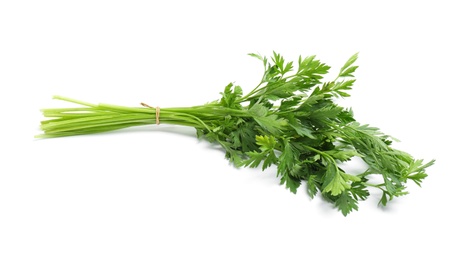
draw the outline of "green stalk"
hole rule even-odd
[[[87,134],[98,133],[112,131],[134,126],[151,125],[156,123],[156,113],[155,108],[145,107],[130,107],[107,104],[93,104],[86,102],[60,96],[55,96],[54,99],[70,102],[84,106],[85,107],[65,108],[54,108],[41,110],[44,116],[50,118],[41,122],[41,128],[44,133],[34,137],[38,138],[45,138]],[[216,121],[223,120],[227,115],[243,117],[251,117],[246,111],[228,108],[215,104],[207,104],[203,106],[163,108],[160,109],[159,117],[160,123],[174,125],[187,126],[211,131],[211,127],[206,125],[212,121]]]

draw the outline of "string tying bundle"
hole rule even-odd
[[[141,103],[142,106],[150,108],[155,109],[155,113],[156,125],[159,125],[160,123],[160,107],[158,106],[154,108],[154,107],[147,105],[149,104]]]

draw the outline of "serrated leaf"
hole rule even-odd
[[[274,51],[273,50],[273,55],[272,60],[277,66],[280,71],[283,70],[284,60],[283,56],[279,54]]]
[[[286,188],[290,190],[292,193],[296,194],[297,190],[301,184],[301,180],[287,174],[283,176],[282,176],[280,184],[285,184]]]
[[[256,58],[262,61],[263,61],[263,57],[259,54],[255,53],[248,53],[249,56]]]
[[[259,103],[257,103],[255,104],[249,108],[249,113],[254,116],[261,117],[267,116],[268,110],[266,107]]]
[[[303,59],[300,56],[298,63],[298,70],[297,74],[301,77],[306,77],[314,79],[318,81],[320,79],[324,77],[321,75],[327,74],[330,68],[329,66],[315,59],[315,55],[311,56],[309,56]]]
[[[419,186],[421,186],[422,181],[428,176],[426,173],[415,173],[417,174],[409,175],[407,178],[413,181]]]
[[[356,156],[361,157],[364,155],[359,154],[356,150],[352,149],[346,149],[342,147],[341,149],[336,148],[332,150],[326,151],[327,155],[328,154],[335,159],[340,160],[338,161],[344,162],[349,160],[353,157]]]
[[[382,206],[386,206],[389,200],[388,197],[387,193],[384,191],[383,190],[382,196],[379,202],[379,204],[384,205]]]
[[[243,123],[239,125],[238,124],[238,128],[231,132],[229,136],[233,143],[233,147],[238,148],[242,148],[240,149],[244,152],[253,151],[258,149],[258,145],[257,145],[255,137],[257,133],[254,130],[254,124],[250,122],[248,123]]]
[[[358,59],[358,53],[353,54],[348,60],[342,67],[340,70],[339,77],[346,77],[346,74],[349,74],[354,72],[358,66],[349,67]]]
[[[240,108],[240,104],[236,100],[241,97],[243,93],[242,88],[239,86],[235,86],[232,84],[234,83],[229,83],[225,88],[223,93],[221,93],[222,97],[220,101],[220,104],[225,107],[232,108]],[[233,85],[234,87],[234,89],[233,90]]]
[[[277,65],[269,65],[269,67],[265,72],[263,77],[262,82],[266,82],[273,83],[277,81],[280,77],[279,76],[279,69]]]
[[[254,117],[254,120],[263,128],[270,133],[275,135],[279,135],[284,127],[287,125],[287,121],[281,118],[278,118],[277,115],[268,115],[270,116],[262,117]]]
[[[274,136],[265,136],[257,135],[255,138],[257,143],[263,151],[266,150],[271,150],[275,148],[277,142]]]
[[[406,178],[411,180],[415,182],[418,186],[421,186],[422,181],[428,176],[425,172],[425,168],[429,167],[434,164],[435,160],[431,160],[431,161],[423,165],[423,161],[424,160],[420,159],[418,160],[413,160],[409,167],[408,168],[407,172],[405,175]]]
[[[357,176],[349,174],[344,172],[340,172],[341,175],[346,182],[357,182],[361,181],[361,178]]]
[[[358,210],[357,200],[356,200],[351,196],[349,192],[342,192],[335,201],[335,206],[341,211],[344,216],[346,216],[351,212],[354,210]]]
[[[256,136],[256,143],[260,148],[261,152],[254,151],[245,153],[250,157],[244,161],[242,165],[247,166],[252,168],[256,168],[263,162],[262,170],[264,170],[273,164],[277,163],[277,158],[274,151],[276,144],[276,139],[272,136]]]
[[[350,186],[342,176],[337,167],[337,166],[330,162],[327,166],[327,170],[324,177],[323,188],[323,192],[326,192],[331,194],[332,196],[336,196],[340,194],[347,189],[351,187]]]
[[[269,151],[263,162],[262,170],[264,171],[264,170],[272,165],[277,163],[277,158],[273,151]]]
[[[357,70],[358,66],[352,66],[348,68],[340,74],[339,73],[339,77],[354,77],[353,73]]]
[[[267,59],[266,57],[259,54],[251,53],[247,54],[252,57],[256,58],[262,61],[265,68],[266,68],[267,64]]]
[[[280,110],[283,111],[290,110],[298,105],[301,101],[301,97],[292,97],[294,98],[286,99],[282,99],[281,103],[280,104]]]
[[[334,84],[331,89],[334,92],[338,95],[342,97],[347,97],[351,96],[345,91],[348,91],[352,89],[353,88],[351,88],[356,80],[352,79],[354,80],[339,81],[334,83]]]
[[[354,199],[359,200],[365,200],[370,194],[368,190],[367,189],[366,185],[365,185],[361,182],[353,182],[351,186],[350,191],[354,198]],[[367,179],[362,180],[365,181],[367,181]]]
[[[265,158],[263,153],[258,152],[254,151],[256,152],[248,152],[246,153],[249,158],[245,160],[244,160],[243,164],[245,167],[256,168],[260,165],[264,158]]]
[[[278,135],[281,131],[287,124],[286,120],[282,118],[278,118],[278,116],[273,114],[268,115],[268,109],[262,105],[257,103],[258,104],[253,105],[249,110],[249,112],[253,117],[256,122],[263,128],[270,133],[274,135]]]
[[[291,173],[294,169],[294,167],[298,162],[299,151],[289,142],[290,141],[286,139],[284,140],[283,141],[283,149],[281,155],[279,156],[278,163],[278,172],[281,173]]]
[[[285,74],[291,71],[292,71],[293,67],[293,62],[288,62],[282,72],[282,74]]]
[[[307,192],[312,199],[315,197],[318,192],[318,182],[316,176],[317,175],[310,175],[307,181]]]
[[[230,143],[218,140],[219,142],[225,150],[226,152],[225,154],[225,158],[235,165],[235,167],[239,167],[243,165],[243,162],[241,157],[243,156],[240,152],[240,151],[232,149],[230,146]]]
[[[289,126],[290,126],[295,130],[298,135],[307,137],[312,139],[316,139],[316,137],[312,134],[313,130],[306,126],[301,123],[299,119],[293,118],[288,121]]]

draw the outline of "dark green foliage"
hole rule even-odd
[[[307,182],[305,188],[310,197],[315,197],[319,193],[345,215],[358,209],[358,201],[366,199],[369,195],[368,188],[380,189],[383,194],[379,203],[385,205],[393,198],[407,194],[405,184],[409,179],[419,186],[427,175],[424,170],[433,164],[433,160],[427,163],[415,159],[409,154],[391,147],[393,139],[371,126],[358,123],[354,118],[352,110],[344,108],[335,103],[336,98],[349,97],[349,93],[356,80],[352,77],[358,67],[353,65],[357,59],[357,54],[353,55],[342,67],[335,80],[323,82],[324,75],[328,73],[330,67],[312,56],[298,59],[297,63],[286,62],[283,56],[274,52],[270,59],[257,54],[249,54],[261,61],[265,71],[258,85],[245,95],[243,89],[230,83],[225,88],[220,99],[204,105],[184,108],[162,108],[160,114],[160,123],[190,126],[196,128],[198,136],[223,147],[226,152],[226,158],[238,167],[267,168],[275,165],[280,183],[295,194],[303,182]],[[156,123],[154,108],[134,108],[103,104],[97,105],[61,97],[55,98],[83,105],[87,108],[49,109],[43,110],[44,115],[53,118],[42,122],[43,135],[38,137],[54,137],[103,132],[128,127]],[[361,174],[355,175],[344,171],[340,164],[350,160],[354,157],[361,157],[367,165],[368,170]],[[371,183],[369,179],[370,175],[381,175],[383,183]]]
[[[353,75],[358,67],[353,65],[359,55],[353,55],[342,67],[336,80],[325,82],[321,81],[330,68],[312,56],[304,58],[300,57],[296,66],[291,62],[286,62],[282,55],[274,52],[270,60],[257,54],[249,54],[262,61],[265,69],[261,82],[254,90],[244,96],[238,94],[241,90],[224,92],[220,105],[245,111],[251,118],[240,115],[243,122],[249,124],[249,131],[242,133],[237,128],[229,130],[238,137],[232,139],[232,149],[239,150],[242,158],[239,165],[265,168],[277,165],[277,175],[286,188],[295,194],[303,181],[307,182],[306,188],[309,195],[313,198],[319,191],[345,215],[358,209],[358,201],[366,199],[369,195],[368,187],[381,189],[384,194],[380,202],[383,206],[394,197],[406,194],[404,183],[409,179],[419,185],[426,176],[425,169],[434,163],[432,161],[423,165],[423,160],[416,160],[406,153],[391,147],[392,138],[380,132],[378,128],[359,124],[353,117],[353,112],[336,104],[334,100],[341,97],[349,97],[349,91],[355,83]],[[369,168],[364,174],[353,175],[340,168],[339,164],[350,160],[355,156],[363,158]],[[380,174],[385,182],[379,184],[368,183],[370,174]],[[236,96],[236,102],[226,102],[227,97]],[[239,145],[245,141],[248,145]],[[252,142],[254,135],[257,141]]]

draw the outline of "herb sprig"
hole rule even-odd
[[[228,84],[221,93],[221,98],[207,104],[192,107],[160,108],[160,123],[194,127],[198,136],[223,147],[226,152],[226,158],[237,167],[260,167],[264,170],[269,167],[274,166],[281,184],[294,193],[305,183],[307,192],[312,199],[319,193],[329,202],[334,204],[345,216],[358,208],[358,201],[367,199],[370,189],[378,189],[383,194],[378,204],[385,205],[394,198],[407,194],[406,185],[407,181],[412,181],[420,186],[426,175],[425,169],[433,164],[434,160],[427,162],[415,159],[408,153],[392,148],[393,139],[376,128],[356,121],[352,110],[339,106],[334,100],[343,97],[350,97],[349,92],[355,83],[354,74],[358,66],[354,65],[358,55],[354,55],[343,65],[335,79],[331,81],[322,81],[331,67],[318,60],[315,56],[299,57],[297,63],[285,61],[283,56],[275,52],[270,58],[255,54],[248,54],[260,60],[264,68],[264,72],[258,85],[245,95],[241,87],[232,83]],[[47,138],[97,133],[156,123],[156,112],[154,108],[128,107],[106,104],[93,104],[59,96],[53,98],[78,104],[83,107],[70,108],[42,109],[43,115],[52,119],[41,121],[41,129],[45,132],[37,138]],[[340,165],[358,156],[367,164],[367,170],[360,174],[347,173]],[[382,182],[372,182],[372,175],[379,175]]]

